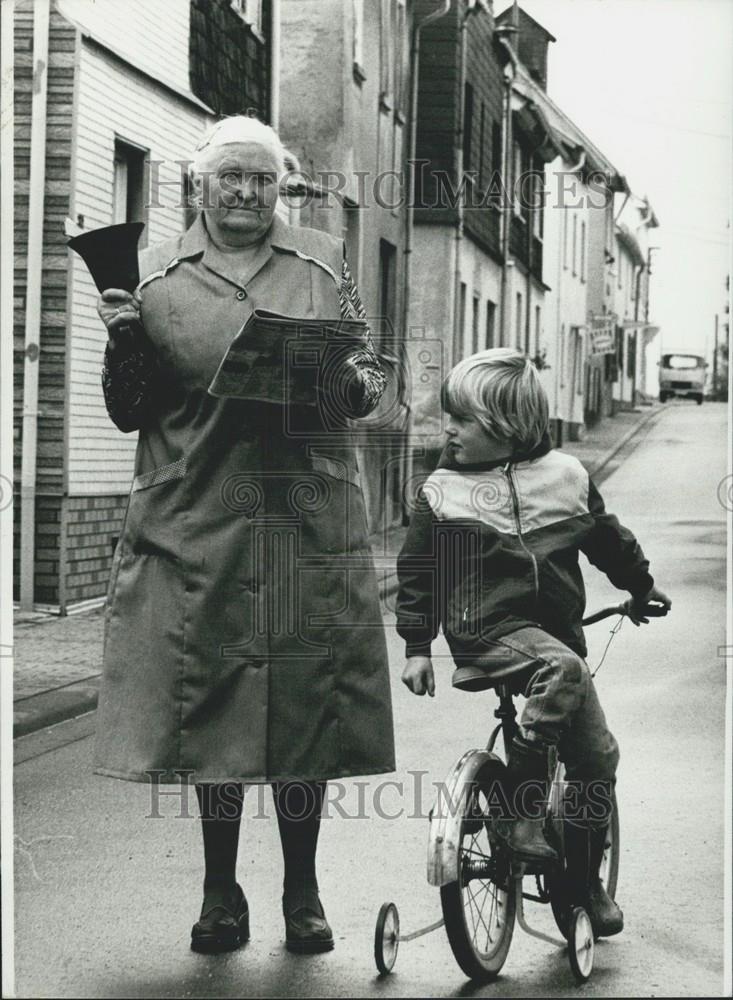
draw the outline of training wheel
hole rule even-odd
[[[576,979],[580,982],[587,981],[592,971],[594,956],[594,935],[590,919],[585,909],[581,907],[575,907],[571,913],[568,928],[568,955],[571,968]]]
[[[392,970],[396,960],[399,942],[399,917],[397,909],[394,903],[382,903],[376,922],[374,944],[374,956],[377,967],[381,975],[388,975]]]

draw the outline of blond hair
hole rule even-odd
[[[441,406],[446,413],[459,417],[473,416],[490,436],[510,440],[517,452],[530,452],[539,445],[547,432],[549,424],[549,410],[546,394],[541,384],[536,367],[528,357],[511,348],[493,348],[471,355],[454,366],[445,379],[441,388]]]

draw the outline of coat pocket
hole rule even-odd
[[[183,542],[185,523],[189,513],[188,490],[185,481],[188,472],[187,457],[183,456],[175,461],[137,475],[133,481],[125,526],[123,534],[125,549],[133,555],[155,555],[178,560],[184,550]]]
[[[359,468],[350,466],[346,461],[329,457],[322,455],[314,454],[311,458],[311,466],[314,472],[322,473],[340,481],[349,483],[361,489],[361,481]]]
[[[158,467],[145,473],[142,473],[135,477],[132,486],[132,492],[136,492],[174,480],[183,479],[187,473],[187,461],[185,455],[174,462]]]

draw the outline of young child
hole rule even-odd
[[[407,662],[402,679],[415,695],[435,694],[431,644],[441,625],[457,667],[452,684],[468,691],[486,688],[488,679],[505,679],[526,698],[519,735],[508,749],[508,779],[515,808],[504,836],[516,857],[530,861],[558,857],[543,833],[548,749],[557,746],[569,782],[580,792],[576,823],[567,825],[568,872],[579,902],[586,907],[597,935],[608,936],[623,930],[623,913],[606,892],[599,876],[609,818],[610,795],[619,758],[617,743],[607,726],[585,659],[586,649],[581,622],[586,601],[578,557],[580,550],[619,588],[631,593],[626,610],[635,625],[646,621],[643,608],[650,600],[671,608],[671,601],[655,587],[645,557],[633,534],[605,510],[603,500],[578,459],[551,448],[548,430],[548,403],[534,365],[518,351],[501,348],[475,353],[452,368],[441,389],[441,404],[448,417],[447,442],[437,468],[423,483],[398,562],[397,630],[406,643]]]

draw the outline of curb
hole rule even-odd
[[[13,710],[14,716],[13,735],[15,739],[29,735],[39,730],[79,717],[95,710],[98,699],[100,674],[90,678],[61,686],[55,689],[26,697],[14,702]],[[597,476],[642,428],[666,411],[660,408],[651,411],[639,420],[588,469],[590,475]],[[378,582],[379,596],[381,602],[394,595],[398,588],[396,569],[381,577]]]
[[[41,729],[78,717],[96,709],[98,697],[100,674],[94,677],[20,699],[13,703],[13,735],[14,739],[31,734]]]
[[[590,466],[588,470],[589,475],[593,476],[597,476],[635,435],[644,427],[653,420],[657,418],[666,411],[660,407],[659,409],[653,409],[638,421],[596,461],[594,465]]]

